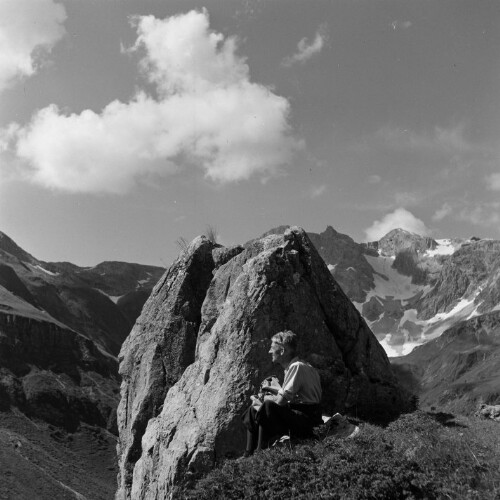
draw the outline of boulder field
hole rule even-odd
[[[398,384],[393,374],[386,354],[356,309],[340,288],[304,231],[293,226],[280,235],[272,234],[240,246],[225,248],[202,236],[195,239],[181,254],[157,284],[120,352],[121,396],[118,412],[119,443],[118,447],[119,471],[117,499],[175,498],[176,487],[203,474],[223,459],[239,456],[244,448],[245,433],[241,423],[241,415],[264,377],[273,374],[283,376],[270,360],[269,350],[271,337],[280,330],[291,329],[298,334],[300,355],[317,367],[322,379],[324,413],[338,412],[373,421],[387,421],[409,408],[409,397]]]

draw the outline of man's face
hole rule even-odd
[[[275,341],[272,341],[271,346],[269,352],[271,354],[273,363],[274,362],[279,362],[282,358],[284,354],[285,350],[283,345],[280,344]]]

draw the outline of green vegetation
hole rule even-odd
[[[208,225],[205,231],[205,235],[212,244],[217,244],[218,242],[218,232],[216,227],[211,225]]]
[[[496,499],[500,497],[500,471],[499,467],[500,435],[498,423],[440,413],[416,412],[402,416],[385,428],[361,423],[361,433],[353,439],[341,440],[328,437],[318,442],[304,442],[293,447],[266,450],[249,458],[227,461],[198,482],[192,489],[186,490],[179,497],[198,500],[219,498],[230,499],[248,498],[365,499]]]
[[[208,225],[205,230],[205,236],[212,244],[217,244],[218,236],[218,231],[216,227],[211,225]],[[182,253],[183,252],[187,251],[190,243],[185,237],[179,237],[175,243]]]
[[[185,240],[187,239],[183,237],[179,237],[176,241],[176,245],[177,245],[181,252],[186,252],[189,246],[189,241]]]

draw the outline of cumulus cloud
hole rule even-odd
[[[496,191],[500,191],[500,173],[494,173],[487,177],[486,181],[489,189],[492,190]]]
[[[66,13],[64,7],[53,0],[0,0],[0,91],[4,90],[20,78],[31,76],[36,72],[40,65],[43,54],[51,51],[55,44],[64,36],[65,32],[63,24],[66,19]]]
[[[376,241],[380,239],[389,232],[394,229],[400,228],[420,235],[422,236],[430,234],[430,231],[426,226],[424,222],[416,217],[410,212],[403,208],[398,208],[392,212],[387,214],[380,220],[376,220],[370,227],[365,230],[366,237],[366,241]]]
[[[312,57],[320,52],[326,44],[328,38],[327,35],[326,25],[321,25],[318,29],[312,42],[305,37],[300,40],[297,46],[297,51],[293,54],[283,59],[282,66],[289,67],[297,63],[303,64]]]
[[[164,19],[147,16],[134,18],[133,22],[138,34],[136,42],[131,50],[141,54],[141,69],[156,89],[155,98],[140,90],[129,102],[113,101],[99,113],[89,110],[76,114],[66,114],[53,105],[37,112],[27,126],[18,128],[14,140],[10,137],[10,146],[28,166],[32,180],[45,186],[75,192],[127,192],[139,178],[170,174],[187,165],[199,165],[210,179],[221,183],[244,180],[253,175],[268,177],[277,173],[280,167],[289,162],[293,152],[302,145],[292,137],[288,123],[289,102],[266,87],[251,81],[246,60],[237,54],[237,39],[210,31],[207,11],[193,12]]]

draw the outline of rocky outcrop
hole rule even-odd
[[[500,302],[500,241],[482,240],[462,245],[444,264],[434,287],[430,293],[426,295],[418,305],[420,316],[424,319],[429,318],[440,312],[448,312],[461,298],[472,298],[478,306],[479,312],[487,312],[497,306]]]
[[[498,390],[500,383],[500,311],[494,311],[456,324],[447,330],[439,337],[415,348],[410,354],[399,358],[392,358],[392,363],[398,371],[398,378],[411,388],[417,387],[421,405],[430,406],[435,405],[453,412],[464,414],[473,414],[479,403],[492,404],[498,402]]]
[[[17,407],[26,414],[72,431],[76,429],[81,422],[106,428],[116,433],[116,413],[118,381],[116,360],[103,352],[89,339],[51,321],[0,312],[0,390],[1,410]]]
[[[169,269],[156,285],[133,329],[123,345],[120,356],[120,373],[123,379],[120,404],[118,410],[118,422],[120,430],[120,443],[118,451],[120,464],[120,488],[124,491],[129,491],[132,477],[133,467],[141,453],[141,440],[148,422],[152,418],[157,416],[162,408],[166,393],[171,386],[176,383],[184,371],[195,359],[195,350],[201,319],[201,308],[215,269],[232,256],[243,250],[240,246],[233,249],[224,249],[212,243],[203,236],[194,240]]]
[[[327,226],[326,230],[321,233],[308,232],[307,234],[316,249],[327,265],[331,273],[349,299],[355,302],[364,302],[368,293],[374,286],[374,271],[366,259],[366,254],[374,257],[378,256],[377,250],[366,245],[357,243],[350,236],[337,232],[332,226]],[[279,226],[264,233],[263,237],[273,234],[283,234],[291,226]]]
[[[348,236],[337,232],[329,225],[324,232],[318,234],[308,233],[311,240],[325,262],[330,263],[335,262],[329,268],[336,281],[341,284],[343,290],[352,301],[359,302],[364,302],[368,291],[374,287],[374,281],[373,270],[367,261],[365,255],[377,256],[377,253],[357,243]]]
[[[164,272],[160,267],[112,261],[100,263],[96,266],[83,268],[67,262],[51,263],[40,261],[22,249],[6,235],[0,232],[0,286],[32,306],[47,313],[70,329],[74,330],[88,337],[113,355],[118,355],[121,345],[133,326],[143,306],[153,287]],[[4,298],[0,295],[0,310]]]
[[[485,419],[489,419],[494,420],[500,422],[500,405],[493,405],[481,404],[476,414],[478,416]]]
[[[390,256],[394,256],[402,250],[411,250],[417,253],[421,253],[436,248],[437,242],[431,238],[422,236],[399,228],[391,231],[378,241],[365,244],[367,248],[375,249],[379,251],[381,255]]]
[[[454,324],[474,316],[497,310],[500,306],[500,242],[486,239],[432,239],[400,229],[392,230],[378,241],[359,244],[329,227],[322,233],[307,233],[311,240],[328,267],[334,278],[361,313],[371,329],[391,357],[409,353],[413,348],[439,336]],[[288,226],[281,226],[271,230],[268,234],[282,234]]]
[[[37,261],[34,257],[25,251],[21,248],[9,237],[4,233],[0,231],[0,255],[3,253],[8,256],[12,256],[21,261],[29,263],[36,263]]]
[[[289,327],[297,333],[302,355],[317,367],[322,378],[325,412],[342,412],[373,420],[388,419],[402,411],[408,401],[395,380],[385,353],[358,312],[335,281],[304,231],[298,228],[290,228],[282,235],[271,235],[248,243],[245,248],[227,249],[219,248],[204,238],[197,238],[167,272],[155,288],[131,334],[122,348],[120,369],[123,379],[118,417],[120,436],[119,454],[120,468],[118,499],[168,498],[174,496],[175,485],[210,469],[217,461],[242,453],[245,437],[239,417],[263,378],[278,371],[271,363],[268,352],[272,334]]]

